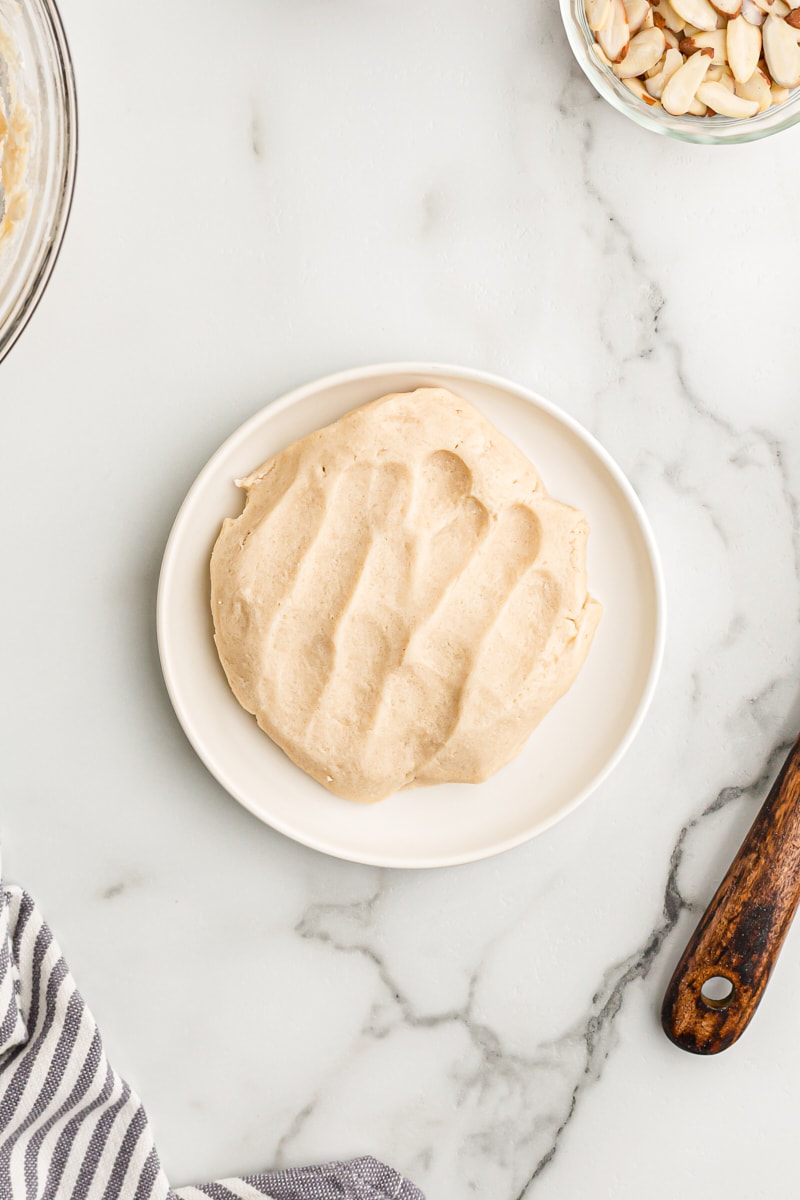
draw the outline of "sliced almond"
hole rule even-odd
[[[763,112],[771,106],[772,98],[770,86],[758,68],[749,80],[743,83],[735,82],[735,94],[745,100],[754,101],[758,104],[758,111]]]
[[[728,22],[726,33],[727,56],[733,76],[737,82],[744,82],[750,79],[755,70],[761,53],[762,35],[761,30],[749,22],[743,14]]]
[[[711,64],[710,57],[701,53],[693,55],[674,73],[665,86],[661,99],[663,106],[671,115],[678,116],[685,114],[689,111],[700,83],[702,83]]]
[[[646,78],[651,78],[661,73],[666,65],[666,56],[668,51],[665,46],[665,51],[660,60],[646,72],[645,71]]]
[[[690,115],[703,117],[708,115],[708,110],[706,105],[694,97],[688,110]]]
[[[720,115],[735,118],[748,118],[754,116],[759,110],[759,104],[754,100],[748,100],[731,93],[722,83],[712,82],[702,82],[697,90],[696,98]]]
[[[623,0],[628,21],[629,31],[631,39],[641,29],[647,16],[651,11],[649,0]]]
[[[652,7],[648,5],[648,11],[642,24],[641,28],[646,29],[653,28],[655,25],[654,17]]]
[[[765,15],[759,7],[755,4],[755,0],[743,0],[742,7],[742,15],[749,24],[759,27],[763,25],[765,19]]]
[[[683,64],[685,60],[677,49],[669,48],[666,52],[665,57],[664,73],[668,81]]]
[[[593,50],[596,57],[605,67],[611,68],[613,65],[610,60],[600,46],[595,43]]]
[[[704,32],[702,29],[690,24],[686,24],[683,33],[683,38],[689,38]]]
[[[773,105],[781,104],[788,100],[790,93],[788,89],[780,87],[776,84],[773,83],[770,89]]]
[[[646,81],[645,86],[649,94],[656,99],[660,99],[667,82],[683,64],[683,59],[678,50],[668,49],[664,57],[662,70],[656,75]]]
[[[638,98],[650,107],[658,105],[658,100],[650,95],[646,90],[640,79],[636,78],[627,78],[622,81],[627,88]]]
[[[614,67],[615,74],[620,78],[625,79],[642,75],[659,61],[664,53],[665,47],[665,40],[663,32],[658,29],[654,28],[642,31],[631,39],[627,53],[623,61]]]
[[[717,13],[729,19],[733,18],[741,12],[743,0],[710,0]]]
[[[603,29],[607,24],[611,14],[612,0],[585,0],[585,6],[587,21],[591,30],[596,33]]]
[[[663,74],[660,74],[645,81],[645,87],[648,93],[653,99],[660,100],[662,96],[664,84]]]
[[[764,55],[773,81],[782,87],[793,88],[800,85],[800,48],[792,30],[783,19],[774,15],[768,15],[763,28],[763,39]]]
[[[727,63],[726,42],[726,30],[716,30],[712,32],[702,32],[688,38],[682,39],[679,43],[679,50],[687,56],[698,50],[709,48],[713,50],[712,66],[721,66]]]
[[[679,41],[677,35],[669,29],[665,27],[662,32],[664,33],[665,39],[665,43],[668,48],[673,48],[677,50],[679,45]]]
[[[783,17],[787,16],[790,10],[788,4],[783,0],[754,0],[755,4],[767,15],[771,14]]]
[[[731,92],[735,92],[735,81],[729,70],[723,70],[721,77],[718,82],[719,82]]]
[[[679,16],[683,17],[685,22],[702,31],[713,31],[716,27],[717,14],[708,0],[671,0],[672,5]]]
[[[626,11],[622,0],[611,0],[612,8],[607,24],[597,34],[597,40],[607,56],[612,63],[618,63],[624,58],[627,51],[630,39]]]
[[[656,12],[664,19],[666,27],[674,33],[679,34],[683,31],[686,21],[676,11],[669,0],[658,0],[658,2],[654,7]]]
[[[796,7],[786,18],[786,24],[795,29],[800,29],[800,7]]]

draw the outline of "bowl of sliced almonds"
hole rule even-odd
[[[561,11],[569,41],[581,68],[600,94],[618,110],[648,129],[684,140],[710,144],[746,142],[771,134],[800,121],[800,0],[561,0]]]

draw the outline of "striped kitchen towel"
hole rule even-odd
[[[98,1028],[78,991],[49,928],[26,892],[0,884],[0,1200],[265,1200],[425,1200],[413,1183],[372,1158],[232,1179],[173,1190],[164,1175],[143,1105],[107,1061]]]

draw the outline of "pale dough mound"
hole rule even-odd
[[[425,388],[380,399],[291,445],[241,482],[247,497],[243,514],[224,523],[211,558],[211,595],[217,650],[235,697],[294,762],[331,791],[356,801],[374,801],[411,786],[451,781],[482,782],[516,755],[538,722],[569,688],[587,654],[602,608],[587,593],[585,561],[587,524],[583,514],[549,498],[533,465],[474,408],[443,388]]]

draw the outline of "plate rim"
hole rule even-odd
[[[200,469],[177,511],[166,542],[159,572],[156,600],[156,634],[161,671],[173,710],[186,738],[204,766],[229,795],[264,824],[301,845],[344,861],[385,868],[402,869],[431,869],[461,865],[493,857],[531,841],[570,815],[601,786],[623,759],[640,730],[653,699],[664,658],[666,638],[667,609],[665,581],[657,542],[642,502],[624,472],[597,438],[570,414],[528,387],[489,371],[437,362],[403,361],[371,364],[330,373],[294,388],[267,402],[229,434]],[[280,819],[267,818],[230,777],[196,731],[192,719],[178,698],[169,656],[169,639],[165,630],[170,589],[175,569],[176,550],[195,503],[217,463],[233,445],[246,440],[267,414],[277,415],[314,393],[381,375],[434,375],[486,384],[519,398],[556,420],[578,439],[601,462],[620,489],[642,537],[654,588],[654,631],[652,652],[646,678],[635,710],[624,733],[600,769],[560,810],[540,820],[521,834],[512,835],[478,851],[437,856],[435,860],[353,852],[311,834],[296,830]]]

